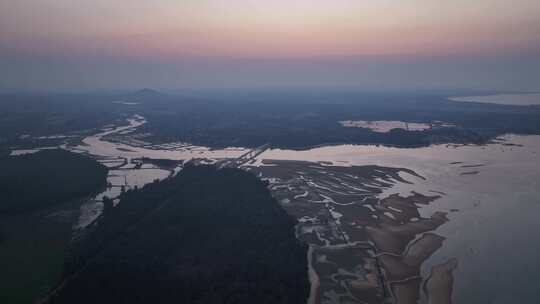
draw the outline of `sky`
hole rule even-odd
[[[114,89],[149,87],[168,89],[219,87],[339,86],[365,88],[474,88],[508,90],[540,90],[540,1],[536,0],[455,0],[451,1],[433,0],[275,0],[271,1],[229,0],[0,0],[0,88],[75,90]]]

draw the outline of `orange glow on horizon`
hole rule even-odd
[[[495,50],[518,50],[540,47],[540,22],[537,17],[540,12],[540,1],[520,0],[509,8],[506,1],[498,0],[469,1],[457,0],[452,3],[422,0],[405,0],[399,3],[389,0],[367,1],[338,0],[334,1],[308,0],[285,1],[279,0],[270,2],[243,0],[174,1],[170,0],[144,1],[97,0],[90,4],[64,0],[34,0],[24,1],[6,0],[19,17],[15,19],[1,13],[0,29],[6,48],[47,52],[98,53],[117,55],[168,58],[187,56],[274,57],[361,56],[462,54],[489,53]],[[33,23],[20,23],[26,16]]]

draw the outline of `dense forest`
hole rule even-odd
[[[488,104],[452,102],[445,99],[449,92],[434,93],[422,92],[388,92],[378,93],[346,92],[296,93],[257,93],[240,96],[232,94],[192,103],[173,102],[166,99],[155,99],[141,107],[149,122],[138,130],[142,133],[147,132],[163,137],[163,141],[179,140],[199,145],[215,147],[238,146],[253,147],[268,143],[276,147],[299,149],[325,144],[340,144],[344,143],[393,145],[402,147],[425,146],[434,143],[484,143],[496,136],[508,132],[526,134],[540,134],[540,106],[515,106]],[[438,121],[452,124],[456,127],[435,128],[423,131],[408,131],[397,129],[387,133],[379,133],[363,128],[345,128],[338,123],[342,120],[392,120],[429,123]]]
[[[17,136],[28,134],[35,136],[61,134],[80,131],[100,127],[113,121],[118,117],[118,113],[114,112],[114,106],[111,102],[111,97],[92,94],[18,94],[13,93],[9,94],[0,94],[0,139],[7,140],[16,140]]]
[[[61,277],[66,250],[72,237],[72,228],[79,215],[79,207],[85,196],[97,191],[106,184],[107,168],[88,157],[62,150],[44,150],[36,153],[18,156],[0,156],[0,303],[34,303],[35,299],[45,295]]]
[[[86,195],[90,194],[106,184],[107,168],[93,160],[87,157],[59,149],[53,150],[43,150],[36,153],[18,156],[12,156],[0,157],[0,192],[2,196],[0,203],[0,214],[12,214],[26,212],[47,207],[53,204],[60,203]]]
[[[265,184],[249,173],[236,169],[217,169],[211,166],[199,166],[187,165],[176,177],[150,184],[141,189],[125,191],[121,196],[119,205],[106,211],[95,226],[83,237],[72,245],[71,257],[66,264],[66,284],[48,299],[48,303],[246,303],[305,303],[309,290],[307,275],[306,247],[297,240],[294,234],[294,222],[271,196]]]
[[[132,94],[100,95],[96,94],[20,96],[0,95],[0,148],[3,142],[21,146],[20,135],[27,134],[38,135],[63,133],[100,127],[106,124],[123,121],[128,115],[139,114],[147,118],[148,123],[137,131],[152,134],[151,140],[156,142],[179,141],[211,147],[242,146],[253,147],[268,143],[276,147],[299,149],[324,144],[354,143],[359,144],[380,144],[407,147],[428,145],[432,143],[483,143],[503,133],[540,134],[540,106],[517,106],[447,101],[447,96],[483,94],[487,92],[435,91],[401,91],[365,92],[358,90],[295,90],[256,91],[252,92],[218,91],[201,92],[190,95],[168,95],[149,90],[143,90]],[[456,125],[453,127],[438,128],[422,131],[395,130],[387,133],[378,133],[364,128],[346,128],[338,124],[342,120],[396,120],[410,122],[430,123],[439,121]],[[119,102],[128,101],[128,105]],[[45,144],[41,141],[33,144]]]

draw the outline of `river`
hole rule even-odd
[[[497,142],[483,146],[471,145],[437,145],[420,148],[400,148],[350,145],[328,146],[302,151],[270,149],[258,156],[256,160],[271,159],[328,162],[342,166],[361,165],[377,165],[385,167],[404,167],[413,170],[426,179],[417,178],[411,175],[405,178],[414,184],[398,182],[381,195],[396,193],[405,195],[415,191],[426,195],[443,194],[435,203],[423,206],[420,210],[422,216],[427,217],[438,211],[447,212],[449,220],[434,232],[446,238],[443,246],[422,265],[423,276],[427,276],[432,266],[453,258],[458,259],[458,266],[454,273],[453,303],[540,303],[540,294],[537,290],[536,282],[540,282],[540,243],[536,234],[540,228],[540,136],[505,135]],[[178,171],[152,167],[135,169],[130,160],[143,157],[174,160],[236,158],[248,150],[241,148],[233,148],[214,150],[204,147],[184,146],[180,145],[165,149],[158,146],[138,147],[123,143],[107,141],[104,137],[122,133],[128,134],[146,122],[142,117],[133,117],[127,126],[113,127],[83,139],[82,144],[75,147],[63,147],[75,152],[88,154],[109,166],[118,166],[109,173],[108,180],[111,186],[81,207],[81,218],[77,227],[84,227],[90,223],[101,213],[103,196],[117,197],[122,185],[129,188],[143,185],[157,179],[163,179]]]
[[[358,146],[352,145],[330,146],[303,151],[272,149],[260,155],[259,159],[271,159],[325,161],[346,166],[374,164],[387,167],[405,167],[415,171],[427,179],[407,177],[414,184],[398,183],[384,192],[382,196],[394,193],[409,194],[413,191],[428,195],[443,193],[442,198],[420,209],[421,215],[427,217],[438,211],[447,212],[449,220],[434,232],[446,238],[442,246],[422,267],[423,276],[427,276],[432,266],[442,263],[450,258],[458,258],[458,267],[454,272],[455,280],[453,296],[453,303],[540,303],[540,297],[536,284],[540,279],[540,244],[536,234],[540,229],[538,217],[540,213],[540,136],[527,136],[507,135],[502,142],[481,146],[439,145],[421,148],[406,149],[377,146]]]
[[[106,196],[113,199],[117,203],[116,199],[120,194],[122,188],[129,189],[136,187],[141,187],[156,180],[161,180],[175,173],[180,169],[181,162],[197,158],[204,158],[212,160],[217,160],[225,158],[235,158],[245,153],[248,149],[240,148],[212,149],[206,147],[194,146],[180,143],[176,144],[135,146],[127,143],[108,141],[107,136],[117,135],[128,136],[134,132],[137,128],[146,123],[145,119],[138,114],[127,120],[127,125],[105,128],[100,132],[82,139],[82,144],[75,146],[61,146],[73,152],[86,154],[94,158],[99,162],[111,168],[107,178],[108,188],[83,204],[80,209],[80,216],[75,228],[80,229],[85,227],[91,223],[102,213],[103,207],[102,198]],[[135,161],[142,158],[161,159],[179,161],[179,166],[171,169],[165,169],[149,164],[145,164],[138,168]],[[25,153],[23,152],[13,151],[13,155]]]

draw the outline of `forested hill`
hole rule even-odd
[[[299,242],[294,235],[294,222],[271,196],[264,183],[251,174],[237,169],[217,169],[211,166],[192,166],[188,165],[176,177],[148,185],[139,190],[130,190],[122,195],[120,204],[106,212],[93,231],[73,247],[72,259],[68,261],[66,271],[67,283],[49,298],[49,303],[232,303],[238,304],[247,303],[305,303],[309,292],[306,251],[307,247]]]
[[[0,214],[25,212],[47,207],[53,204],[57,204],[89,194],[106,185],[107,168],[93,160],[87,157],[63,150],[56,150],[45,150],[29,155],[0,157],[0,192],[2,196],[0,203]]]

